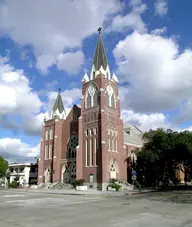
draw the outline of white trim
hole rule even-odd
[[[111,139],[109,137],[108,140],[108,151],[112,150],[111,149],[110,143]]]
[[[85,166],[88,167],[88,166],[87,163],[88,165],[87,161],[89,161],[87,159],[88,155],[87,157],[88,147],[88,141],[86,139],[85,144],[85,153],[86,151],[85,157],[86,161],[85,159]]]
[[[97,141],[95,137],[94,141],[94,145],[95,153],[94,151],[95,155],[95,166],[97,166],[97,161],[96,163],[97,157]]]
[[[52,159],[52,155],[53,147],[51,143],[49,146],[49,159]]]
[[[90,139],[90,166],[93,166],[92,159],[93,154],[92,153],[92,139]]]
[[[47,160],[48,160],[49,156],[49,150],[47,149],[49,149],[48,145],[45,145],[45,152],[44,159]]]
[[[140,145],[130,143],[124,142],[124,144],[131,146],[139,147],[143,147],[144,146]]]

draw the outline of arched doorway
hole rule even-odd
[[[64,182],[64,175],[66,168],[64,164],[61,170],[61,182]]]
[[[45,179],[45,183],[50,183],[51,177],[51,171],[50,167],[47,167],[45,170],[44,175]]]
[[[67,183],[69,182],[69,173],[68,166],[66,166],[64,165],[62,169],[63,170],[62,173],[62,182]]]

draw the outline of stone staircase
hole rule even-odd
[[[123,180],[117,180],[119,181],[115,182],[121,186],[121,191],[132,191],[133,190],[133,186],[127,182]]]
[[[71,189],[74,187],[70,184],[65,183],[61,182],[59,182],[57,183],[50,188],[53,189],[58,189],[56,190],[60,189],[58,190],[65,189]]]

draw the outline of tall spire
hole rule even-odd
[[[95,68],[95,72],[96,71],[100,70],[101,66],[102,66],[105,71],[107,68],[108,63],[107,60],[103,44],[101,37],[101,33],[100,35],[102,29],[99,27],[97,31],[98,31],[98,39],[95,51],[93,60],[93,64]]]
[[[52,111],[52,118],[63,119],[65,119],[66,115],[62,99],[60,92],[61,92],[61,91],[60,87],[58,90],[58,94],[54,105]]]

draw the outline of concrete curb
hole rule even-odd
[[[97,193],[79,193],[76,191],[72,192],[58,191],[44,190],[42,188],[42,192],[41,190],[36,191],[35,189],[33,190],[27,189],[29,190],[23,189],[0,189],[0,190],[10,192],[24,193],[22,192],[31,193],[47,194],[62,195],[69,195],[86,196],[91,196],[106,197],[110,198],[114,197],[125,196],[136,196],[148,194],[153,192],[157,192],[154,190],[145,191],[137,192],[124,192],[118,193],[120,192],[106,193],[105,192]]]
[[[126,193],[126,195],[133,195],[131,196],[136,195],[143,195],[156,192],[158,191],[154,190],[148,190],[150,191],[145,191],[141,192],[143,191],[139,192],[136,192]]]

